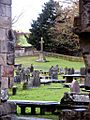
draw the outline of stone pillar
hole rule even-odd
[[[82,51],[83,58],[85,63],[86,71],[86,80],[85,85],[90,88],[90,0],[79,0],[79,16],[75,18],[74,23],[74,32],[79,36],[81,49]]]
[[[79,1],[80,9],[80,21],[81,25],[80,23],[81,27],[81,33],[79,35],[80,40],[80,44],[82,51],[85,64],[87,72],[86,70],[86,79],[85,83],[86,89],[90,89],[90,0],[81,0]]]
[[[0,0],[0,90],[3,89],[5,91],[7,91],[8,87],[8,76],[10,80],[10,78],[13,78],[14,69],[13,64],[14,66],[14,43],[15,41],[13,33],[11,29],[11,2],[13,1],[9,0]],[[6,100],[7,102],[6,96],[8,95],[4,94],[1,98],[1,90],[0,92],[0,100],[2,100],[0,107],[0,120],[11,120],[12,118],[12,114],[15,114],[16,112],[16,104],[12,103],[7,103]]]
[[[0,74],[1,88],[3,89],[7,89],[8,87],[8,77],[13,77],[14,67],[13,68],[14,62],[14,37],[13,33],[11,29],[12,26],[11,25],[12,20],[11,17],[11,6],[12,0],[0,0]]]

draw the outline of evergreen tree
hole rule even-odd
[[[37,50],[40,50],[40,43],[41,37],[43,37],[44,43],[44,51],[54,52],[62,54],[74,55],[78,55],[80,54],[80,50],[78,38],[75,34],[74,36],[72,29],[74,17],[75,13],[77,16],[78,10],[78,6],[76,7],[75,5],[79,5],[75,3],[70,7],[63,9],[62,6],[59,5],[59,2],[55,2],[54,0],[49,0],[49,2],[45,3],[43,7],[42,12],[38,17],[37,20],[33,20],[32,25],[31,23],[30,35],[28,39],[27,37],[28,42],[34,46]]]
[[[55,25],[54,24],[56,16],[56,2],[53,0],[49,0],[49,2],[45,3],[43,7],[41,15],[40,13],[39,16],[36,21],[34,19],[33,22],[31,25],[31,29],[30,30],[31,34],[28,40],[29,43],[33,45],[34,45],[35,48],[37,48],[37,50],[40,50],[40,45],[39,41],[41,40],[41,37],[43,37],[44,43],[44,50],[47,51],[51,51],[52,49],[52,37],[53,35],[50,29],[53,28],[51,27]]]

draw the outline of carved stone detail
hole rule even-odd
[[[81,17],[80,16],[81,20],[81,25],[82,31],[90,32],[90,0],[80,0],[80,5],[81,3],[80,8],[80,15]],[[88,27],[89,27],[89,28],[88,29]]]
[[[86,71],[86,80],[88,84],[87,84],[90,90],[90,81],[89,83],[90,79],[88,79],[90,75],[90,0],[79,0],[79,17],[77,19],[75,18],[77,20],[74,20],[74,33],[78,35],[79,35],[80,42],[80,46],[82,51],[83,57],[85,63]],[[80,27],[80,31],[79,29]]]

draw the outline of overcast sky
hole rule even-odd
[[[41,13],[42,7],[44,4],[45,3],[49,1],[50,0],[12,0],[12,20],[16,15],[17,17],[21,14],[22,12],[22,14],[18,21],[14,24],[13,25],[13,29],[25,31],[29,31],[27,30],[29,29],[32,22],[32,20],[36,20],[39,13]]]

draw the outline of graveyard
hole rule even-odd
[[[12,89],[9,89],[9,100],[26,100],[33,101],[31,100],[36,101],[53,101],[60,102],[61,98],[63,97],[64,93],[68,91],[69,92],[70,92],[70,88],[64,87],[64,84],[62,83],[56,83],[42,84],[41,85],[37,87],[33,87],[31,86],[30,88],[23,90],[23,83],[24,81],[19,82],[21,83],[14,82],[15,86],[17,86],[17,90],[16,95],[12,95]],[[66,60],[61,58],[47,57],[45,58],[49,60],[49,62],[43,63],[42,62],[38,64],[38,62],[34,61],[37,59],[37,55],[35,58],[35,56],[29,57],[29,56],[27,57],[20,57],[16,58],[16,62],[17,64],[21,64],[25,67],[28,68],[26,67],[30,66],[30,63],[33,64],[34,68],[34,70],[38,70],[40,71],[42,70],[44,72],[49,71],[49,69],[52,65],[55,66],[56,66],[56,60],[60,69],[61,65],[63,69],[64,68],[67,66],[70,68],[75,68],[75,70],[80,70],[80,68],[84,65],[83,61],[81,62]],[[58,115],[52,115],[50,111],[49,113],[46,113],[46,115],[42,115],[42,117],[50,118],[57,120],[58,120]],[[59,81],[63,79],[64,81],[65,79],[63,77],[64,74],[60,74],[59,73],[58,78]],[[18,114],[19,116],[21,112],[20,111],[20,107],[18,107]],[[27,116],[30,111],[30,108],[27,108]],[[43,74],[43,76],[48,76],[48,73],[47,74]],[[39,113],[39,109],[36,110],[37,114]],[[40,117],[40,115],[35,115],[36,117]],[[26,62],[27,58],[29,62]],[[62,65],[60,61],[60,59],[62,61]],[[75,65],[78,64],[77,66]],[[55,60],[55,64],[54,62]],[[47,63],[47,67],[46,65]],[[38,95],[37,93],[38,91]],[[47,115],[48,114],[50,115]]]
[[[90,120],[90,0],[79,0],[78,5],[79,10],[78,11],[78,16],[73,16],[73,29],[71,25],[66,28],[71,28],[72,32],[73,38],[75,33],[78,37],[77,45],[72,43],[72,44],[77,46],[76,47],[69,45],[71,41],[72,36],[67,35],[67,38],[65,33],[67,30],[64,31],[62,26],[62,32],[60,31],[56,35],[56,28],[52,28],[59,25],[58,23],[64,23],[63,19],[53,19],[58,16],[59,9],[55,17],[55,11],[52,11],[46,22],[43,20],[44,16],[42,13],[38,18],[38,21],[32,21],[36,24],[33,25],[31,30],[32,32],[29,37],[25,36],[28,42],[31,42],[37,50],[35,55],[31,56],[27,55],[28,56],[15,56],[16,36],[15,32],[12,28],[12,0],[1,0],[0,3],[0,120],[30,120],[32,119],[45,120]],[[47,6],[52,4],[52,8],[55,7],[55,9],[60,7],[58,1],[57,5],[53,0],[50,0],[50,2],[46,4]],[[38,28],[40,27],[40,31],[38,33],[36,28],[36,33],[35,32],[33,28],[34,25]],[[66,22],[69,21],[69,17],[65,15]],[[64,41],[66,46],[60,49],[58,48],[64,45]],[[63,36],[56,36],[63,32]],[[64,55],[60,56],[61,49]],[[46,27],[49,22],[51,27]],[[73,58],[72,54],[78,56],[78,58],[74,56]],[[52,20],[50,19],[53,13]],[[45,22],[46,24],[39,24]],[[73,40],[77,39],[76,36]],[[45,12],[49,9],[45,9]],[[35,35],[37,32],[37,38]],[[56,39],[56,37],[60,40]],[[79,50],[77,53],[77,49]],[[55,54],[52,52],[56,52]],[[69,42],[68,44],[67,39]],[[57,43],[61,42],[60,44]],[[46,34],[46,36],[43,35]],[[76,43],[76,41],[73,42]]]
[[[22,57],[20,58],[16,58],[16,63],[19,63],[17,64],[22,63],[24,65],[22,66],[26,67],[30,66],[30,63],[33,63],[34,69],[37,70],[43,70],[41,71],[46,72],[47,71],[48,73],[49,69],[53,64],[54,67],[54,62],[55,60],[55,64],[56,66],[56,61],[58,61],[59,60],[60,61],[60,60],[61,59],[47,57],[48,60],[52,62],[43,63],[39,63],[39,66],[37,62],[35,62],[35,61],[37,57],[27,57],[29,58],[25,57],[24,56],[23,60]],[[81,69],[79,68],[83,66],[83,62],[77,62],[79,63],[75,62],[73,64],[73,62],[66,60],[64,61],[63,59],[62,66],[61,64],[61,61],[60,63],[60,66],[59,63],[58,62],[59,68],[61,66],[64,67],[62,68],[66,67],[66,65],[72,68],[73,66],[75,69],[75,66],[77,70]],[[40,99],[41,100],[45,99],[44,97],[43,99],[44,96],[46,97],[48,97],[45,95],[43,95],[43,98],[42,96],[41,98],[40,94],[38,99],[37,96],[35,100],[37,99],[38,101]],[[62,85],[61,85],[57,83],[55,85],[55,83],[50,86],[52,87],[56,87],[54,86],[59,87],[61,86],[62,89]],[[61,80],[63,79],[62,75],[63,77],[62,73],[61,75],[58,75],[58,79]],[[46,98],[46,99],[46,100],[50,100],[50,99],[53,100],[57,97],[49,97],[48,95],[49,98],[48,99]],[[47,85],[45,86],[42,84],[40,88],[38,88],[39,89],[41,89],[41,87],[50,87]],[[58,98],[55,100],[58,101],[60,97],[60,95],[58,96],[57,94]],[[25,62],[28,58],[29,63],[29,65],[27,61],[25,64]],[[20,98],[17,98],[17,94],[16,96],[12,96],[12,97],[16,97],[17,100],[18,99]],[[19,87],[18,87],[18,89],[23,89]],[[50,67],[48,65],[49,63],[50,65]],[[21,63],[21,59],[22,59],[22,61]],[[67,64],[64,63],[68,62],[67,63]],[[34,92],[32,91],[31,91],[29,92]],[[20,97],[25,97],[23,96],[22,96]],[[25,98],[28,99],[28,98],[29,97]],[[78,64],[77,66],[75,65]],[[56,93],[58,94],[57,91]],[[26,64],[27,62],[27,66]],[[46,66],[47,63],[47,67]],[[36,88],[32,88],[34,89]],[[33,95],[32,93],[31,95]],[[50,95],[52,96],[52,94]],[[32,100],[34,100],[33,98]],[[37,87],[36,89],[37,90]]]
[[[71,68],[73,67],[77,70],[81,69],[80,68],[80,67],[84,67],[84,65],[85,67],[84,62],[81,58],[82,58],[83,57],[76,59],[74,58],[72,61],[72,56],[70,59],[68,55],[67,58],[68,58],[67,60],[65,56],[63,57],[64,56],[60,57],[54,56],[55,57],[50,56],[52,57],[46,56],[46,60],[47,58],[48,62],[43,62],[39,63],[41,62],[36,62],[36,58],[37,60],[38,56],[28,56],[26,57],[18,57],[20,58],[16,57],[15,60],[16,65],[17,63],[20,64],[22,63],[24,67],[29,67],[31,63],[32,64],[33,64],[35,68],[36,69],[41,70],[39,69],[46,71],[48,71],[51,66],[53,65],[54,66],[58,64],[60,69],[60,67],[63,67],[64,68],[68,66]],[[63,58],[63,63],[62,61]],[[27,62],[26,60],[27,58]],[[79,60],[81,59],[81,61]]]

